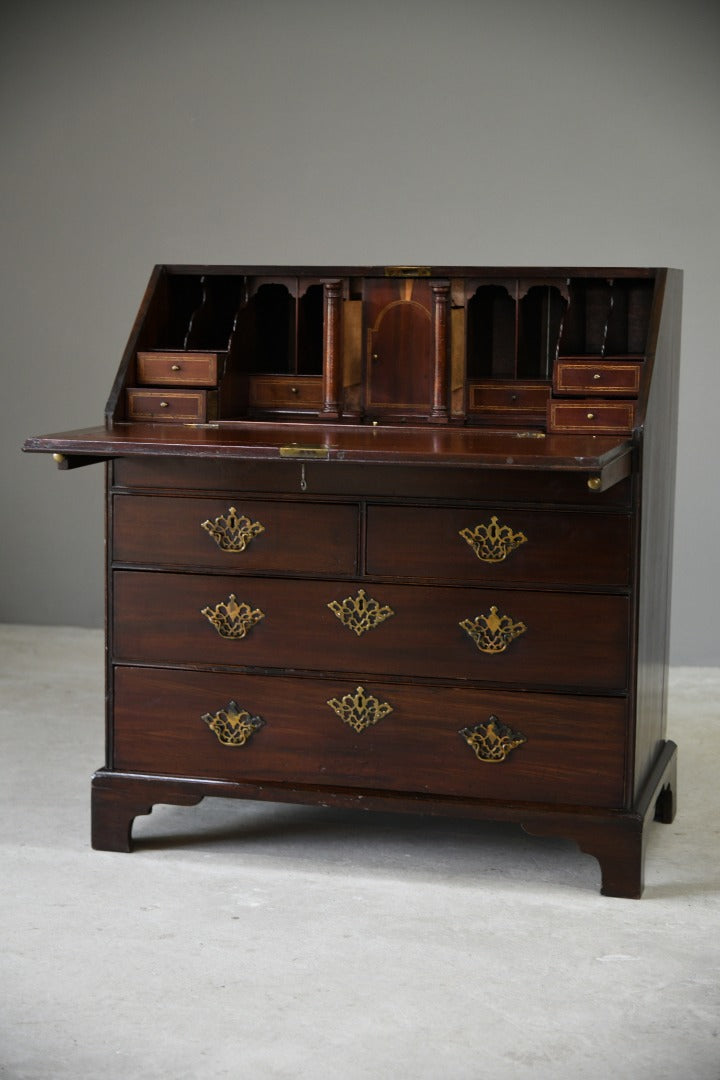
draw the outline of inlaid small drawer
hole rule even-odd
[[[194,390],[158,389],[143,389],[131,388],[127,390],[128,416],[130,420],[147,420],[155,422],[188,422],[203,423],[217,418],[217,392],[198,389]]]
[[[313,376],[286,377],[282,376],[251,376],[249,383],[249,407],[256,409],[283,410],[319,409],[322,404],[322,378]]]
[[[529,382],[520,382],[511,380],[503,381],[498,380],[468,384],[468,411],[473,412],[510,412],[541,414],[545,412],[550,390],[548,385]]]
[[[628,434],[633,431],[635,419],[635,403],[617,401],[606,403],[590,399],[582,402],[566,402],[550,401],[548,411],[548,430],[554,433],[582,433],[595,432],[599,434]]]
[[[399,684],[371,678],[322,680],[119,666],[115,670],[114,767],[121,770],[253,782],[285,782],[451,795],[482,799],[504,798],[518,801],[620,807],[623,799],[624,735],[627,704],[624,698],[568,698],[550,694],[516,694],[458,688]]]
[[[140,386],[176,386],[213,387],[217,385],[218,375],[218,358],[216,352],[137,352],[137,381]]]
[[[576,361],[562,360],[555,365],[553,381],[553,389],[556,394],[581,395],[591,394],[617,396],[632,396],[638,394],[642,367],[640,363],[627,363],[619,362],[593,363],[585,361]]]
[[[178,498],[167,496],[115,495],[113,502],[113,550],[115,562],[149,566],[215,569],[233,572],[287,572],[293,574],[353,575],[357,572],[358,510],[357,505],[247,499],[240,494],[226,499]]]
[[[512,582],[564,586],[626,586],[631,578],[630,521],[627,515],[550,512],[487,508],[436,508],[369,505],[367,515],[366,561],[368,574],[415,580],[432,580],[470,584]]]
[[[400,585],[378,582],[319,581],[117,570],[114,575],[114,654],[117,661],[189,664],[303,671],[348,672],[468,681],[520,687],[623,692],[626,688],[630,604],[626,596]]]

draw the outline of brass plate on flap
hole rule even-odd
[[[385,266],[385,276],[393,278],[400,277],[431,277],[431,268],[428,266],[399,265],[397,266]]]
[[[285,458],[305,460],[328,460],[330,453],[328,447],[312,447],[302,446],[295,444],[290,444],[279,448],[280,457]]]

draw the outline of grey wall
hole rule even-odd
[[[674,663],[720,664],[716,613],[720,606],[717,413],[719,396],[718,195],[720,188],[720,10],[715,2],[520,0],[221,2],[77,2],[24,4],[1,16],[2,199],[2,553],[0,620],[100,626],[102,619],[102,469],[58,473],[48,458],[19,455],[25,435],[97,424],[151,267],[158,262],[597,264],[674,265],[686,270],[672,651]]]

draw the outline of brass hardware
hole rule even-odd
[[[498,517],[493,515],[489,524],[481,524],[472,529],[467,528],[459,531],[459,535],[465,540],[481,561],[492,563],[502,562],[515,550],[528,540],[523,532],[514,532],[508,525],[498,525]]]
[[[595,414],[592,412],[588,412],[587,414],[587,418],[590,420],[594,419],[595,418]]]
[[[471,728],[463,728],[459,732],[477,756],[478,760],[490,763],[499,763],[505,761],[511,752],[526,742],[527,738],[520,732],[514,731],[499,721],[497,716],[491,715],[487,721],[479,723]]]
[[[392,608],[387,605],[381,605],[376,599],[366,597],[365,590],[360,589],[355,597],[347,597],[342,602],[332,601],[327,606],[347,628],[353,631],[358,637],[367,631],[376,627],[385,620],[395,614]]]
[[[250,605],[244,602],[238,602],[235,594],[231,594],[227,600],[218,604],[213,608],[207,606],[200,611],[214,627],[220,636],[227,639],[239,640],[245,638],[247,634],[265,615],[259,608],[251,609]]]
[[[601,490],[602,484],[602,480],[600,476],[592,476],[588,478],[587,483],[588,488],[592,491],[597,491]]]
[[[523,622],[514,622],[508,615],[498,615],[498,608],[493,605],[487,615],[479,615],[474,620],[466,619],[459,624],[473,640],[479,650],[487,654],[497,654],[505,651],[512,641],[526,631],[527,627]]]
[[[366,693],[362,686],[358,686],[354,694],[349,693],[344,695],[341,699],[333,698],[326,702],[340,719],[347,724],[357,733],[363,732],[366,728],[375,724],[394,710],[388,702],[381,702],[374,696]]]
[[[264,531],[264,526],[257,521],[251,522],[250,518],[243,514],[239,515],[235,507],[230,507],[226,516],[221,515],[213,520],[207,520],[201,523],[201,527],[211,536],[221,550],[228,552],[240,552],[244,551],[252,539]]]
[[[228,703],[226,707],[213,714],[204,714],[201,719],[205,722],[221,743],[226,746],[237,747],[244,746],[251,738],[265,723],[261,717],[251,715],[233,700]]]
[[[175,363],[171,365],[171,370],[174,371],[179,371],[181,370],[181,366],[179,364]]]
[[[169,407],[169,403],[168,402],[163,400],[164,401],[160,401],[159,406],[164,409]]]
[[[427,266],[398,265],[400,266],[385,266],[385,277],[429,277],[431,274],[431,268]]]
[[[299,392],[297,387],[293,386],[290,389],[292,394],[297,395]]]
[[[520,431],[512,433],[512,437],[519,438],[525,438],[542,439],[546,438],[546,433],[537,431]]]
[[[594,373],[593,378],[596,381],[601,379],[601,374],[599,373]]]
[[[66,460],[65,454],[59,453],[53,453],[52,458],[55,463],[59,465],[63,464]]]
[[[300,446],[295,444],[279,447],[279,453],[281,458],[306,459],[312,459],[325,460],[329,459],[329,449],[326,447],[316,447]]]

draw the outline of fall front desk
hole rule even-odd
[[[92,780],[92,835],[95,848],[130,851],[133,819],[159,803],[193,804],[214,795],[519,822],[530,834],[567,836],[600,861],[604,894],[638,898],[642,893],[645,839],[651,820],[673,820],[676,746],[665,738],[681,273],[664,269],[389,267],[159,267],[152,273],[100,427],[28,439],[25,450],[52,453],[62,470],[101,461],[107,465],[107,758]]]

